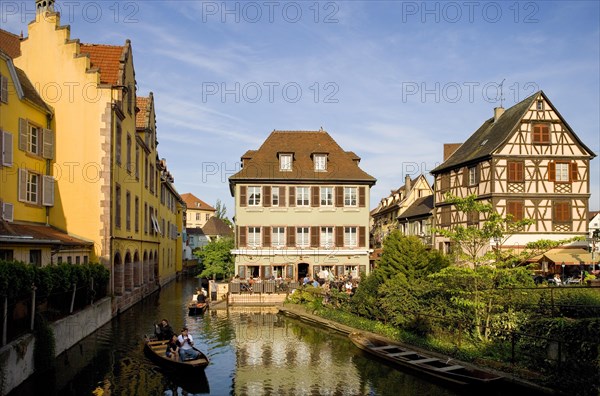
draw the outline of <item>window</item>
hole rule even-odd
[[[131,196],[129,191],[127,191],[126,194],[126,230],[131,230]]]
[[[148,207],[147,203],[144,203],[144,233],[147,234],[148,232],[148,222],[149,224],[148,217]]]
[[[136,196],[135,198],[134,211],[134,228],[136,233],[139,232],[139,197]]]
[[[68,264],[72,264],[72,258],[71,256],[67,256],[67,262]]]
[[[80,263],[80,256],[76,256],[75,259],[75,264],[79,265]]]
[[[296,187],[296,206],[309,206],[310,204],[310,188],[308,187]]]
[[[84,264],[88,264],[88,260],[89,260],[87,255],[85,256],[83,256],[83,262]]]
[[[127,149],[126,156],[126,166],[127,172],[131,173],[133,164],[132,165],[132,160],[131,156],[132,152],[131,153],[132,145],[132,139],[130,135],[128,133],[126,143],[126,151]]]
[[[317,172],[323,172],[327,170],[327,155],[323,154],[315,154],[314,157],[314,170]]]
[[[260,186],[251,186],[249,187],[248,188],[248,205],[251,206],[260,206],[261,202],[261,190],[262,190]]]
[[[320,205],[323,206],[333,206],[333,187],[321,187],[320,190]]]
[[[344,232],[344,246],[349,247],[356,247],[357,245],[357,227],[345,227]]]
[[[30,264],[32,264],[38,266],[38,267],[41,266],[42,251],[39,249],[33,249],[31,250],[30,251],[30,261],[29,259]]]
[[[15,260],[14,259],[14,254],[12,249],[0,249],[0,260],[11,261]]]
[[[140,165],[140,150],[138,145],[136,143],[135,152],[135,174],[136,180],[139,180],[140,174],[139,175]]]
[[[40,151],[40,137],[41,133],[38,127],[30,124],[29,126],[27,151],[34,154],[39,155]]]
[[[524,182],[524,163],[520,161],[508,161],[507,166],[508,164],[508,182]]]
[[[30,171],[26,169],[21,168],[19,171],[19,201],[28,203],[36,205],[40,204],[40,200],[41,186],[40,182],[41,178],[39,174]],[[53,191],[49,191],[50,194],[53,194]],[[47,177],[52,178],[52,175]]]
[[[150,179],[149,184],[150,182],[150,192],[153,193],[155,192],[155,176],[154,165],[151,164],[149,167]]]
[[[115,188],[115,227],[120,228],[121,226],[121,187],[117,184]]]
[[[298,247],[309,247],[310,245],[310,240],[309,227],[297,227],[296,232],[296,243]]]
[[[248,227],[248,246],[251,247],[259,247],[261,244],[261,236],[260,227]]]
[[[544,110],[544,101],[542,100],[537,100],[536,105],[536,110]]]
[[[196,221],[200,221],[201,219],[201,215],[200,213],[196,213]]]
[[[471,186],[477,184],[477,167],[475,166],[468,168],[468,185]]]
[[[347,206],[357,206],[357,188],[355,187],[344,187],[344,205]]]
[[[0,74],[0,102],[4,103],[8,103],[8,77],[4,76],[5,75]]]
[[[148,172],[149,167],[148,156],[146,156],[145,159],[145,171],[144,180],[145,188],[148,189],[148,185],[149,171]]]
[[[320,240],[321,246],[328,248],[334,246],[334,242],[333,244],[334,238],[333,231],[333,227],[321,227],[321,231]]]
[[[279,187],[272,187],[271,190],[271,205],[274,206],[279,206],[279,201],[280,197],[279,192]]]
[[[272,235],[271,242],[273,247],[281,247],[285,246],[286,241],[285,236],[285,227],[272,227]]]
[[[578,170],[578,164],[575,162],[557,162],[551,161],[548,165],[548,177],[549,181],[565,183],[576,181],[579,179]]]
[[[0,166],[12,166],[13,162],[13,143],[12,134],[4,131],[0,131]]]
[[[115,158],[116,164],[120,165],[121,163],[122,133],[122,128],[120,122],[117,122],[116,128],[115,145]]]
[[[569,180],[569,164],[567,163],[558,163],[558,161],[555,165],[555,181],[560,182],[568,182]]]
[[[550,144],[550,138],[549,125],[545,124],[533,124],[532,129],[533,134],[532,135],[532,143],[543,144]]]
[[[553,222],[571,222],[571,217],[570,202],[555,202],[553,210]]]
[[[514,221],[518,221],[523,220],[524,216],[524,205],[522,201],[508,201],[507,204],[507,215],[509,215],[511,220]]]
[[[292,154],[280,154],[280,171],[292,171]]]
[[[205,221],[208,221],[210,218],[210,214],[207,213],[205,216]]]

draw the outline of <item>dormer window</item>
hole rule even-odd
[[[315,172],[323,172],[327,171],[327,155],[325,154],[315,154],[313,158],[314,162],[314,168]]]
[[[536,110],[544,110],[544,101],[542,100],[537,100],[536,105]]]
[[[292,165],[293,155],[291,154],[281,154],[279,155],[280,163],[280,171],[292,171]]]

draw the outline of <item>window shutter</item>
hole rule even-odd
[[[27,192],[26,187],[27,189],[27,179],[28,171],[25,169],[20,168],[19,170],[18,183],[18,200],[22,202],[26,201]]]
[[[262,246],[267,247],[269,247],[271,244],[271,227],[263,227],[262,231],[263,237],[263,241]]]
[[[359,247],[366,247],[366,227],[362,226],[358,228],[358,239]]]
[[[280,187],[279,190],[279,206],[281,207],[285,207],[286,205],[286,187]]]
[[[578,180],[578,164],[575,162],[573,162],[569,164],[570,174],[570,181],[573,182]]]
[[[27,151],[28,137],[28,129],[27,131],[28,125],[27,120],[20,118],[19,119],[19,149],[23,151]]]
[[[262,191],[263,189],[263,206],[266,207],[270,207],[271,205],[271,187],[269,186],[263,186]]]
[[[7,77],[0,74],[0,101],[4,103],[8,103],[8,79]]]
[[[247,203],[246,190],[246,186],[240,186],[240,198],[239,203],[240,207],[245,207]]]
[[[2,146],[1,159],[1,164],[5,166],[12,166],[13,162],[13,143],[12,134],[8,132],[2,132],[2,141],[0,142]]]
[[[344,205],[344,191],[343,186],[336,186],[335,189],[335,206],[338,207],[343,207]]]
[[[479,184],[480,180],[481,165],[480,163],[475,166],[475,184]]]
[[[43,132],[43,144],[42,157],[46,159],[53,159],[54,157],[54,133],[52,130],[48,129],[44,129]]]
[[[358,188],[359,192],[359,207],[365,207],[366,203],[366,195],[365,188],[366,187],[362,186]]]
[[[289,201],[288,206],[293,207],[295,206],[295,187],[291,186],[289,188]]]
[[[246,231],[246,227],[244,226],[240,226],[238,231],[239,235],[239,247],[243,247],[247,246],[247,242],[246,236],[247,238]]]
[[[54,206],[54,177],[49,175],[43,175],[43,189],[42,204],[45,206]]]
[[[295,228],[293,227],[287,227],[287,246],[290,247],[294,247],[295,245]]]
[[[467,167],[463,167],[462,170],[462,186],[468,186],[469,178],[469,168]]]
[[[553,162],[549,162],[548,167],[548,173],[549,181],[553,182],[556,181],[556,166],[555,162],[551,161]]]
[[[12,222],[14,219],[14,205],[10,203],[3,203],[0,207],[1,210],[2,208],[2,217],[5,221]]]
[[[309,229],[311,229],[311,233],[310,237],[311,241],[311,247],[318,247],[319,245],[319,227],[315,226],[314,226]]]
[[[311,189],[311,196],[312,194],[311,201],[311,206],[314,207],[318,207],[320,202],[319,195],[319,187],[317,186],[312,186]]]
[[[335,246],[338,247],[343,247],[344,245],[344,227],[342,226],[336,226],[335,229]]]

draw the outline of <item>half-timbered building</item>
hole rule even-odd
[[[522,248],[529,242],[541,239],[560,240],[578,236],[586,237],[588,205],[590,194],[589,178],[590,161],[596,156],[580,139],[543,92],[539,91],[508,109],[496,108],[493,117],[489,119],[441,164],[433,170],[435,198],[435,223],[437,227],[451,227],[458,224],[469,225],[477,224],[484,220],[477,213],[467,214],[458,211],[445,200],[447,192],[460,198],[475,194],[479,200],[490,203],[497,212],[504,216],[510,215],[516,220],[527,218],[535,221],[531,225],[507,238],[499,248]],[[436,247],[446,250],[449,246],[449,242],[438,237]]]

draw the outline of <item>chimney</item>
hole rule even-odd
[[[502,115],[505,111],[506,110],[502,107],[497,107],[495,108],[494,109],[494,122],[497,122],[498,120]]]
[[[412,182],[411,179],[410,175],[406,174],[408,175],[405,175],[405,193],[408,194],[412,188],[411,183]]]
[[[443,160],[444,162],[460,147],[462,143],[445,143],[443,147]]]

